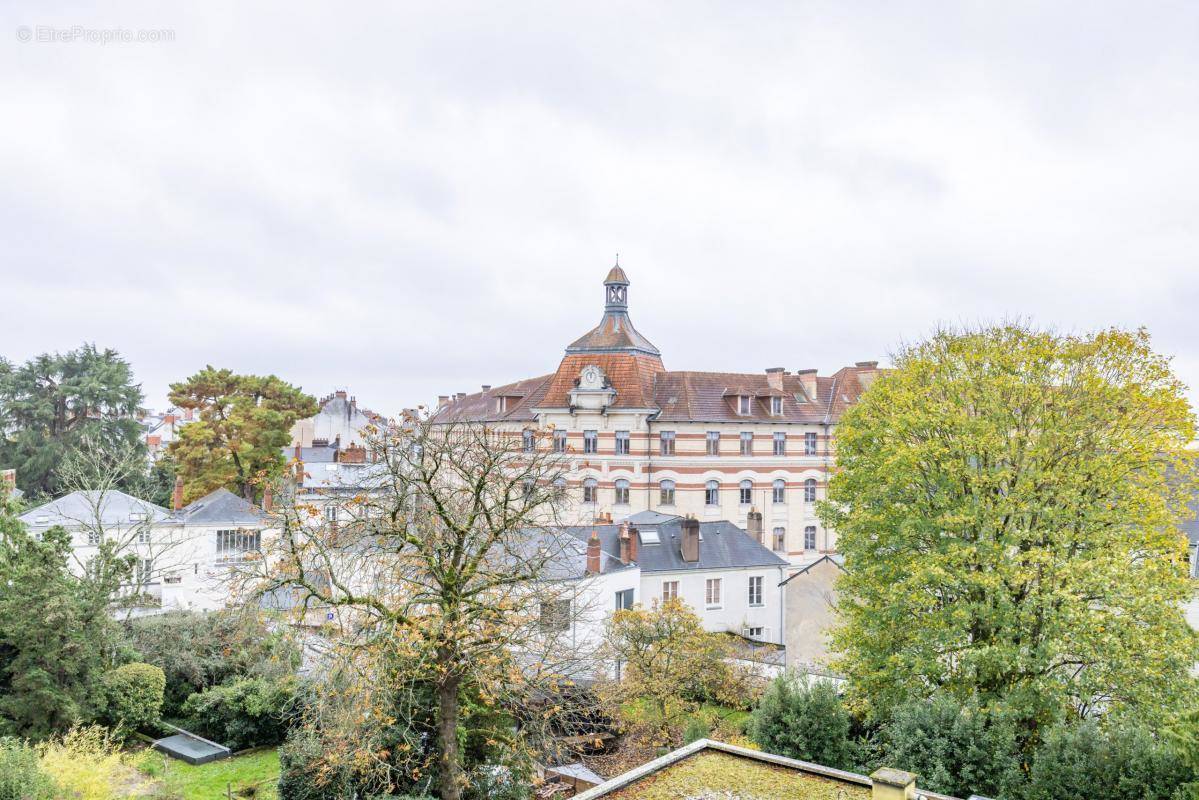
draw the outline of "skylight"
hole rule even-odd
[[[658,529],[654,528],[638,528],[642,544],[660,544],[660,539]]]

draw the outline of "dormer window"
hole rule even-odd
[[[739,415],[750,415],[752,412],[752,398],[747,395],[740,395],[738,398]]]
[[[779,396],[771,397],[771,413],[775,416],[781,416],[783,412],[783,398]]]

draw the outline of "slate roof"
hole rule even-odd
[[[27,526],[34,529],[42,529],[56,525],[67,527],[82,524],[92,524],[96,523],[94,504],[99,493],[92,491],[76,491],[24,513],[18,518]],[[100,499],[99,521],[101,525],[114,527],[140,523],[144,521],[156,522],[166,520],[171,516],[171,511],[120,491],[105,491]],[[146,514],[145,520],[134,515]]]
[[[241,525],[257,525],[270,524],[271,517],[259,508],[243,498],[222,487],[184,507],[173,516],[181,523],[192,525],[220,524]]]
[[[788,562],[750,537],[745,531],[729,521],[700,522],[700,561],[692,563],[684,561],[681,554],[682,517],[661,514],[656,512],[642,512],[627,518],[628,524],[640,528],[657,528],[660,544],[647,544],[642,536],[637,563],[644,572],[685,571],[787,566]],[[569,526],[563,529],[585,544],[594,529],[599,533],[602,553],[619,554],[619,523],[581,526]]]

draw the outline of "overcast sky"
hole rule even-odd
[[[672,369],[755,371],[774,366],[829,372],[856,360],[879,359],[939,324],[1021,318],[1067,331],[1146,325],[1189,385],[1199,388],[1199,3],[851,3],[834,3],[340,4],[144,3],[6,3],[0,16],[0,353],[14,361],[92,340],[129,358],[152,406],[165,406],[166,385],[208,364],[279,375],[318,395],[343,387],[374,409],[391,412],[448,394],[553,371],[566,344],[598,322],[603,279],[617,252],[629,276],[632,317]],[[39,27],[171,31],[173,42],[39,41]]]

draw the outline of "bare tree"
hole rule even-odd
[[[434,768],[441,798],[458,800],[468,780],[459,735],[472,735],[463,707],[468,698],[473,715],[491,708],[510,722],[486,728],[486,744],[513,753],[541,734],[567,706],[551,698],[578,675],[595,670],[591,652],[575,636],[574,620],[591,613],[585,581],[585,545],[557,529],[558,513],[565,499],[564,456],[552,452],[547,436],[539,435],[532,449],[516,434],[476,425],[438,425],[425,416],[411,415],[369,444],[374,459],[343,487],[330,487],[321,504],[281,503],[280,538],[266,545],[257,578],[262,591],[291,598],[298,620],[329,622],[331,662],[326,664],[326,688],[316,706],[324,724],[344,726],[346,758],[421,775]],[[367,730],[404,728],[403,714],[418,719],[422,705],[432,710],[425,739],[418,724],[410,725],[400,744],[378,753]],[[521,726],[520,736],[512,735],[513,720]],[[397,749],[411,754],[398,759]]]
[[[65,508],[63,514],[68,529],[84,535],[88,543],[97,546],[98,552],[85,560],[77,549],[71,553],[79,572],[99,586],[111,586],[110,575],[114,570],[129,575],[121,582],[123,596],[108,599],[122,603],[131,613],[133,607],[144,600],[144,588],[178,566],[182,538],[158,516],[157,509],[152,503],[138,499],[123,520],[114,520],[109,510],[115,494],[143,482],[148,470],[146,458],[138,443],[104,443],[90,436],[83,436],[78,447],[69,453],[57,470],[61,485],[67,493],[77,492],[82,505],[75,509]]]

